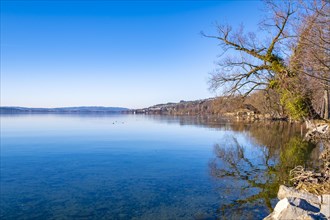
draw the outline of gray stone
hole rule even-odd
[[[324,214],[319,212],[320,210],[319,208],[312,205],[307,202],[306,200],[298,198],[285,198],[281,200],[280,200],[275,207],[273,213],[272,213],[263,220],[288,220],[292,219],[297,220],[320,220],[327,219],[325,215]]]
[[[321,203],[319,198],[315,195],[307,192],[302,192],[295,189],[291,187],[287,187],[283,185],[281,185],[278,192],[278,199],[283,200],[281,199],[288,198],[294,198],[294,197],[303,199],[310,203],[314,206],[319,207]]]
[[[283,212],[290,204],[287,198],[283,198],[285,199],[280,200],[277,204],[274,209],[274,213],[273,217],[274,219],[278,219],[278,218],[282,211]]]
[[[263,220],[273,220],[296,219],[296,220],[300,219],[313,220],[313,217],[309,215],[308,211],[306,211],[302,209],[291,204],[287,198],[283,198],[285,199],[280,200],[275,207],[273,213],[272,213]]]
[[[321,198],[322,203],[321,204],[321,208],[320,212],[325,215],[329,220],[330,218],[330,194],[324,194],[326,195],[322,195]]]
[[[292,219],[302,220],[300,219],[309,220],[314,220],[313,216],[311,216],[309,212],[298,207],[294,206],[290,204],[284,209],[284,210],[277,215],[277,219],[281,219],[286,220]]]
[[[309,203],[304,199],[298,198],[287,198],[289,203],[294,206],[298,207],[304,210],[312,212],[320,212],[320,208],[313,205]]]

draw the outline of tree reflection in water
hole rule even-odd
[[[317,165],[320,152],[320,148],[303,141],[304,130],[301,125],[295,123],[266,121],[244,122],[235,122],[226,118],[212,117],[197,117],[155,116],[147,116],[165,123],[178,123],[182,126],[189,126],[191,125],[219,130],[221,134],[232,134],[232,136],[228,137],[214,145],[214,158],[210,161],[209,166],[210,172],[215,181],[217,186],[216,191],[224,201],[219,201],[219,205],[216,216],[220,219],[261,219],[271,212],[277,200],[277,192],[280,184],[289,184],[289,171],[299,164],[308,167]]]
[[[288,184],[289,176],[289,171],[297,165],[310,166],[306,161],[313,160],[310,156],[315,146],[304,141],[300,136],[300,131],[288,124],[284,123],[264,124],[259,123],[255,125],[243,125],[233,126],[233,130],[245,131],[257,147],[252,148],[241,144],[235,137],[231,137],[222,144],[214,144],[214,151],[215,157],[209,164],[211,176],[215,178],[217,182],[226,181],[230,181],[232,187],[225,189],[219,186],[219,192],[225,197],[232,197],[231,195],[239,193],[239,199],[232,198],[230,204],[221,204],[217,211],[220,219],[252,219],[265,217],[257,212],[265,213],[271,212],[276,201],[277,193],[280,184]]]

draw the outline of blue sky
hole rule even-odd
[[[56,1],[7,1],[1,0],[1,106],[51,107],[72,106],[118,106],[132,108],[146,107],[154,104],[206,98],[216,95],[209,92],[207,82],[209,72],[216,68],[215,62],[220,52],[217,41],[201,37],[200,32],[215,33],[215,22],[232,24],[234,27],[244,22],[247,30],[253,30],[262,17],[260,1],[133,1],[66,1],[62,0]]]

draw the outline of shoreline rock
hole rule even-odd
[[[287,187],[282,184],[279,189],[278,196],[280,200],[275,207],[273,212],[271,214],[264,218],[264,220],[286,220],[290,219],[301,220],[330,219],[330,194],[326,194],[319,196],[315,195],[311,193],[299,191],[291,187]]]

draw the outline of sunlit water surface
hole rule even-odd
[[[318,155],[317,150],[301,140],[299,127],[285,123],[233,123],[226,120],[205,119],[201,118],[130,115],[56,115],[48,114],[40,115],[25,114],[21,115],[1,115],[1,219],[226,219],[260,219],[269,214],[277,201],[276,196],[279,183],[285,182],[288,177],[287,172],[290,168]]]

